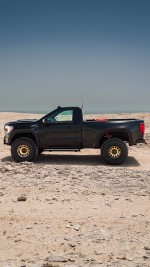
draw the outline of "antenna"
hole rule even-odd
[[[83,99],[81,95],[81,102],[82,104],[81,109],[83,109]]]

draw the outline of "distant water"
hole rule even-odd
[[[133,113],[148,112],[149,114],[150,110],[103,110],[103,111],[99,109],[85,109],[83,110],[84,114],[116,114],[129,113]],[[55,109],[43,110],[19,110],[15,109],[17,110],[0,110],[0,112],[11,112],[24,113],[41,114],[47,114],[54,110]]]

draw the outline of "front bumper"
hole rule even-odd
[[[9,135],[6,134],[4,137],[4,144],[9,145]]]

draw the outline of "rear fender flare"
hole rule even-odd
[[[112,134],[119,133],[125,133],[128,137],[128,141],[130,146],[131,145],[133,144],[133,140],[132,135],[127,129],[115,129],[117,130],[111,129],[109,129],[100,134],[97,140],[97,147],[99,147],[100,140],[103,138],[104,138],[104,136],[110,133]],[[115,137],[115,136],[116,135],[112,136]]]

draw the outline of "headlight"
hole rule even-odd
[[[4,133],[5,135],[12,131],[13,130],[13,126],[6,126],[8,125],[4,126]]]

